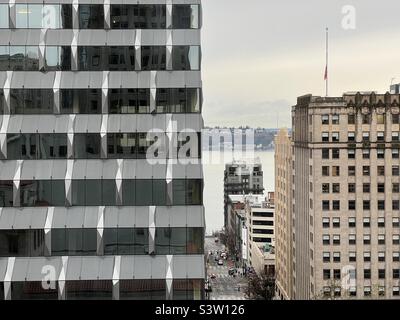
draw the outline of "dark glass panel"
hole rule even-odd
[[[24,112],[24,96],[25,90],[23,89],[11,89],[10,92],[10,100],[11,110],[11,114],[23,114]]]
[[[10,47],[8,46],[0,46],[0,71],[5,71],[10,70],[10,65],[9,67],[10,59]]]
[[[150,89],[138,89],[137,92],[137,108],[138,108],[137,112],[140,113],[150,113]]]
[[[23,282],[11,282],[11,299],[14,300],[58,300],[58,283],[56,282],[48,286],[44,287],[42,281],[25,281]]]
[[[184,113],[186,110],[186,91],[183,87],[178,89],[169,89],[171,90],[170,99],[170,109],[172,113]]]
[[[52,185],[52,206],[65,206],[65,181],[63,180],[53,180],[51,181]]]
[[[153,205],[161,206],[165,206],[167,203],[166,204],[166,199],[167,185],[166,180],[153,180]]]
[[[185,254],[186,252],[186,246],[187,244],[186,239],[187,235],[186,228],[169,228],[171,229],[170,250],[170,254]]]
[[[186,204],[189,205],[201,205],[202,203],[202,181],[200,180],[195,180],[191,179],[193,180],[187,180],[186,185],[187,190],[186,199]]]
[[[137,6],[134,11],[135,14],[134,19],[135,24],[135,28],[140,29],[162,29],[166,28],[166,5],[141,5],[143,4]]]
[[[86,181],[85,179],[86,185],[86,195],[85,199],[86,199],[85,205],[88,206],[99,206],[101,203],[101,198],[102,192],[101,181],[97,180],[91,180],[87,179]]]
[[[185,205],[186,187],[185,180],[181,179],[177,179],[173,180],[173,204],[176,205]]]
[[[82,29],[103,29],[104,27],[104,6],[99,4],[95,4],[91,5],[87,4],[80,4],[78,13],[79,17],[79,28]]]
[[[126,46],[111,46],[106,48],[108,59],[108,66],[106,66],[106,69],[112,71],[135,71],[135,47],[131,46],[130,47]]]
[[[135,228],[134,231],[134,253],[137,255],[141,255],[148,254],[149,252],[149,247],[148,249],[149,242],[149,238],[148,229],[146,228]]]
[[[4,180],[0,181],[0,206],[3,207],[12,207],[13,205],[13,181],[9,180]]]
[[[124,179],[123,181],[122,179],[122,195],[123,205],[126,206],[134,206],[135,204],[135,180],[128,179]]]
[[[21,180],[23,181],[20,181],[20,203],[21,207],[26,207],[35,206],[38,200],[38,181],[25,180]]]
[[[21,148],[22,134],[7,134],[7,159],[12,160],[16,160],[21,159]]]
[[[120,280],[120,300],[150,300],[151,298],[152,285],[151,284],[152,279],[140,279],[136,280]]]
[[[131,158],[131,159],[136,157],[136,134],[132,133],[130,134],[116,133],[114,134],[108,134],[107,139],[108,157],[111,158]]]
[[[151,179],[141,180],[137,179],[139,180],[136,180],[136,198],[135,196],[137,206],[147,206],[152,205],[152,200],[153,196],[152,195],[152,181]]]
[[[200,46],[173,46],[172,53],[172,60],[173,70],[200,70]]]
[[[157,113],[170,113],[169,102],[169,97],[170,89],[166,89],[159,88],[156,92],[156,109]]]
[[[89,256],[96,255],[97,249],[97,229],[82,229],[83,231],[83,235],[82,233],[83,238],[82,251],[82,255],[87,256]]]
[[[106,50],[100,46],[78,46],[78,65],[79,71],[104,71],[104,63],[106,55],[105,54]]]
[[[201,102],[200,89],[194,88],[187,88],[187,105],[186,112],[189,113],[200,113],[201,111]]]
[[[102,205],[107,206],[115,206],[116,204],[116,185],[115,180],[103,180],[102,183]]]
[[[155,138],[153,137],[148,136],[146,133],[138,133],[138,153],[137,157],[141,159],[146,159],[147,157],[147,152],[149,147],[155,142]]]
[[[172,27],[175,29],[194,29],[199,28],[199,21],[200,17],[199,10],[199,5],[173,5],[172,16]]]
[[[156,228],[155,237],[155,253],[159,255],[166,255],[170,254],[171,233],[171,228],[166,227],[164,228]]]
[[[37,159],[37,152],[38,138],[38,134],[24,134],[22,135],[21,148],[21,158],[29,160],[29,159],[33,159],[33,160]]]
[[[25,69],[25,65],[26,47],[24,46],[10,46],[10,70],[15,71],[24,71]]]
[[[103,236],[104,250],[104,255],[117,255],[118,253],[118,229],[116,228],[107,228],[105,229],[104,230]]]
[[[65,285],[66,295],[66,300],[112,300],[112,289],[113,287],[112,280],[78,280],[76,281],[66,281]]]
[[[55,256],[59,256],[68,255],[67,239],[66,234],[66,229],[52,229],[51,234],[51,247],[52,255]]]
[[[134,234],[135,235],[134,229],[130,228],[119,228],[118,231],[118,254],[121,255],[133,255],[135,252]]]
[[[39,230],[34,229],[30,230],[0,230],[0,257],[30,257],[43,256],[44,252],[44,229]]]
[[[173,300],[186,300],[187,298],[187,284],[188,280],[184,279],[174,279],[173,282],[173,291],[172,289],[173,295]]]
[[[165,300],[166,298],[166,280],[164,279],[152,279],[152,300]]]
[[[142,46],[141,56],[142,54],[141,60],[142,58],[141,70],[145,71],[154,70],[165,70],[166,68],[166,47],[164,46]]]
[[[50,180],[38,180],[37,183],[37,199],[35,205],[36,206],[48,206],[52,205],[52,181]]]
[[[62,71],[70,71],[71,69],[71,47],[65,46],[63,46],[59,48],[60,52],[60,66]]]
[[[25,66],[25,70],[28,71],[39,71],[39,48],[36,46],[26,46]]]
[[[204,252],[204,241],[203,243],[204,235],[204,229],[202,228],[187,228],[187,254],[203,254]]]
[[[101,138],[99,134],[74,134],[74,157],[78,159],[88,159],[92,158],[96,159],[100,158]]]
[[[66,236],[67,250],[68,254],[66,255],[83,255],[83,235],[84,229],[66,229]]]
[[[86,185],[85,180],[72,180],[71,186],[72,194],[72,205],[75,206],[85,206],[85,195]]]
[[[72,5],[70,4],[61,4],[61,23],[60,27],[64,29],[72,29]]]

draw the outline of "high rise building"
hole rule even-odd
[[[203,245],[204,241],[203,174],[198,147],[203,122],[201,113],[202,97],[200,36],[201,20],[201,0],[148,0],[94,1],[72,0],[36,2],[17,0],[0,4],[0,158],[0,299],[199,299],[203,297],[205,270]]]
[[[249,194],[262,195],[264,190],[263,185],[263,175],[262,166],[260,162],[260,159],[256,158],[253,163],[235,160],[233,162],[225,164],[224,179],[224,222],[225,232],[232,232],[234,227],[233,218],[229,216],[228,208],[229,196],[232,195],[247,195]]]
[[[281,129],[275,137],[275,228],[276,260],[276,280],[277,296],[281,299],[293,299],[293,233],[293,215],[292,206],[293,186],[292,182],[293,176],[292,172],[293,164],[291,138],[287,129]]]
[[[400,183],[399,138],[399,126],[400,96],[396,94],[378,94],[374,92],[358,93],[347,93],[340,97],[317,97],[309,95],[298,98],[297,105],[292,108],[293,123],[294,191],[293,205],[295,220],[294,229],[295,239],[295,275],[294,290],[296,299],[325,298],[399,298],[400,274],[400,233],[399,212],[400,206],[399,187]]]

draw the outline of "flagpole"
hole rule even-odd
[[[328,97],[328,70],[329,58],[328,54],[329,50],[329,30],[327,26],[326,31],[326,70],[325,74],[326,88],[326,97]]]

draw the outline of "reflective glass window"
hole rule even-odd
[[[138,138],[138,153],[137,157],[141,159],[143,159],[147,158],[147,152],[149,147],[155,142],[155,138],[153,137],[152,137],[146,133],[139,133],[137,134]]]
[[[25,63],[26,47],[24,46],[10,46],[10,70],[15,71],[24,71],[25,69]]]
[[[187,107],[186,112],[191,113],[200,113],[201,111],[200,91],[200,89],[194,88],[188,88],[187,91]]]
[[[170,250],[171,236],[172,236],[171,232],[171,228],[166,227],[164,228],[156,228],[155,237],[155,253],[159,255],[166,255],[170,254]]]
[[[108,97],[109,101],[109,113],[118,114],[132,114],[137,113],[138,97],[138,89],[110,89]]]
[[[196,180],[190,179],[192,180],[186,180],[186,186],[187,190],[186,199],[186,204],[189,205],[198,205],[202,204],[202,181],[200,180]]]
[[[52,255],[57,256],[68,255],[67,243],[66,238],[66,229],[52,229],[51,234],[51,247]]]
[[[78,46],[78,65],[79,71],[101,71],[105,70],[104,64],[106,60],[105,59],[106,55],[105,54],[106,50],[100,46]]]
[[[11,160],[21,159],[21,148],[22,134],[7,134],[7,158]]]
[[[150,113],[150,89],[137,89],[137,113]]]
[[[13,281],[11,284],[11,300],[58,300],[58,282],[54,282],[54,286],[49,286],[44,288],[42,281],[29,281],[17,282]]]
[[[137,179],[136,181],[136,185],[135,189],[136,193],[135,197],[137,206],[147,206],[152,205],[152,201],[153,197],[152,192],[152,180],[150,179],[143,180]]]
[[[60,64],[59,47],[57,46],[46,46],[45,49],[45,69],[48,71],[55,71],[60,69]]]
[[[10,47],[8,46],[0,46],[0,71],[5,71],[9,70],[10,52]]]
[[[29,230],[0,230],[0,256],[3,257],[30,257],[43,256],[45,243],[44,238],[44,229],[31,229]]]
[[[135,71],[135,46],[110,46],[103,50],[107,52],[108,60],[108,66],[106,66],[106,69],[112,71]]]
[[[13,205],[13,181],[9,180],[4,180],[0,181],[0,206],[3,207],[12,207]]]
[[[28,15],[28,28],[42,28],[43,16],[43,5],[39,4],[28,4],[27,17]]]
[[[187,233],[186,228],[171,228],[171,235],[170,250],[170,254],[185,254],[186,252],[187,240],[186,242],[187,237]]]
[[[152,70],[165,70],[166,68],[166,47],[164,46],[142,46],[141,53],[141,70],[147,71]]]
[[[174,279],[172,284],[173,288],[172,293],[173,291],[173,300],[186,300],[187,298],[187,281],[189,280],[183,279]]]
[[[0,4],[0,28],[9,28],[9,11],[8,4]]]
[[[135,180],[129,179],[125,179],[123,180],[122,181],[122,185],[121,187],[122,191],[122,195],[123,203],[125,206],[134,206],[135,204],[135,193],[136,195],[135,188]]]
[[[181,179],[177,179],[173,180],[173,204],[176,205],[185,205],[186,189],[185,180]]]
[[[157,113],[167,113],[171,112],[169,106],[169,97],[170,89],[160,88],[156,90],[156,109]]]
[[[37,159],[37,155],[38,135],[36,134],[24,134],[20,137],[22,137],[21,144],[21,159],[25,159],[28,160],[32,159],[33,160]]]
[[[92,4],[94,5],[86,4],[80,4],[78,12],[79,20],[79,29],[104,29],[104,6],[99,4]]]
[[[16,28],[28,28],[28,13],[29,13],[27,4],[17,4],[15,5],[16,9]]]
[[[71,186],[72,196],[72,205],[77,206],[85,206],[85,191],[86,189],[85,184],[85,180],[72,180]]]
[[[102,193],[102,185],[101,181],[97,180],[91,180],[87,179],[86,182],[86,191],[85,200],[86,198],[85,205],[88,206],[97,206],[102,203],[101,199]]]
[[[52,4],[48,4],[43,6],[42,17],[43,15],[42,28],[49,29],[57,29],[61,27],[61,16],[60,9],[61,11],[61,6],[57,4],[51,5]]]
[[[107,140],[108,158],[136,158],[136,134],[132,133],[127,134],[125,133],[117,133],[113,134],[107,134]]]
[[[133,228],[118,228],[118,254],[123,255],[133,255],[135,250],[134,237],[135,233]]]
[[[72,5],[70,4],[61,4],[61,15],[60,20],[61,18],[60,24],[60,28],[67,29],[72,29]]]
[[[66,299],[69,300],[112,300],[112,293],[113,285],[112,280],[77,280],[75,281],[66,281],[65,284]]]
[[[116,185],[115,180],[103,180],[102,183],[102,205],[107,206],[115,206],[116,204]]]
[[[74,147],[74,157],[78,159],[88,159],[92,158],[96,159],[100,158],[101,140],[100,134],[75,134],[73,143]]]
[[[183,87],[178,89],[170,89],[170,112],[175,113],[184,113],[186,110],[186,91]]]
[[[37,46],[26,46],[25,66],[25,70],[28,71],[38,71],[39,69],[39,51]]]
[[[150,300],[151,298],[152,284],[151,286],[152,280],[150,279],[137,279],[133,280],[120,280],[120,286],[119,284],[120,292],[120,297],[119,295],[120,300]]]
[[[116,228],[107,228],[105,229],[104,230],[103,237],[104,251],[104,255],[117,255],[118,253],[118,229]]]
[[[204,240],[203,242],[204,236],[204,229],[202,228],[187,228],[187,254],[202,254],[204,251]]]
[[[199,28],[199,5],[173,5],[172,16],[172,27],[175,29],[195,29]]]
[[[172,53],[172,58],[173,70],[200,70],[200,46],[173,46]]]
[[[64,180],[53,180],[51,181],[52,195],[52,206],[65,206],[65,184]]]
[[[166,201],[167,184],[165,180],[153,180],[153,205],[164,206],[167,204]]]
[[[101,102],[102,96],[101,89],[76,89],[72,90],[66,89],[61,89],[61,113],[66,114],[101,114]]]
[[[137,6],[136,10],[133,10],[134,15],[133,20],[134,20],[135,28],[140,29],[166,29],[166,5],[144,5],[142,4]]]
[[[149,253],[149,249],[148,247],[149,243],[149,239],[148,228],[135,228],[134,231],[134,251],[136,255],[142,255],[147,254]]]

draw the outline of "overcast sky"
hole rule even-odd
[[[330,28],[330,96],[340,96],[347,91],[374,91],[384,92],[388,90],[393,77],[400,83],[400,0],[394,0],[241,0],[202,0],[203,7],[202,50],[203,54],[202,69],[203,75],[204,101],[203,111],[206,125],[238,126],[243,125],[266,127],[290,126],[290,107],[295,104],[297,96],[305,94],[324,95],[325,85],[323,80],[325,64],[325,26]],[[347,30],[342,27],[342,20],[349,16],[342,13],[343,7],[349,5],[355,7],[356,21],[356,28]]]

